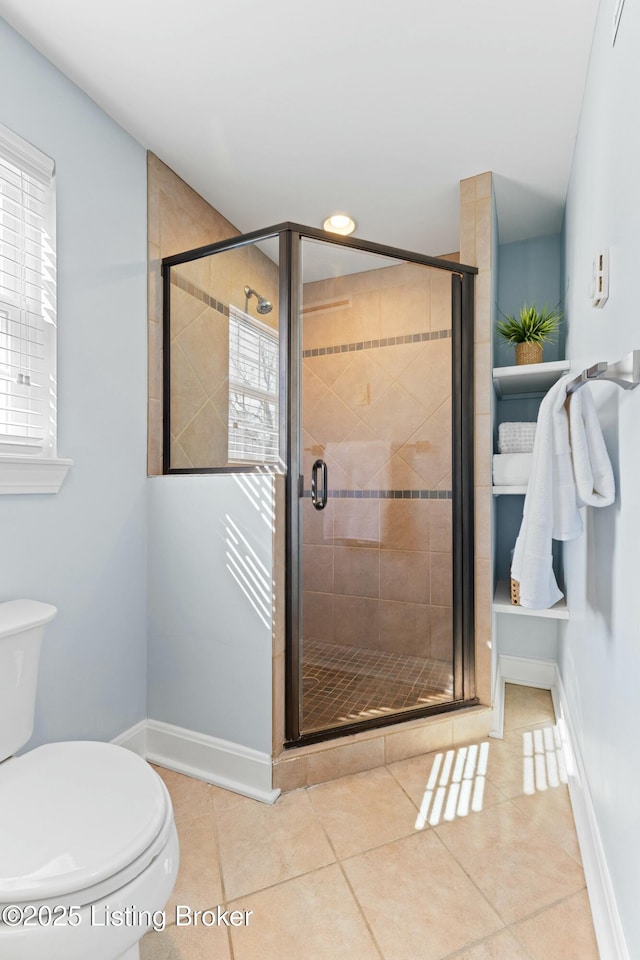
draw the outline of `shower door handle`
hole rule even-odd
[[[327,501],[328,490],[327,473],[327,466],[325,461],[319,459],[314,462],[312,469],[311,488],[311,498],[313,506],[317,510],[321,510],[325,508]],[[320,496],[318,496],[318,472],[319,468],[322,472],[322,484]]]

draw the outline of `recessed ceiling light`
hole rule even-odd
[[[323,229],[326,231],[346,236],[354,232],[356,228],[356,223],[352,218],[345,214],[334,214],[327,218],[323,223]]]

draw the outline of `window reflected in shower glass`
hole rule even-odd
[[[453,676],[451,353],[451,276],[446,271],[306,239],[302,248],[301,465],[305,491],[300,507],[301,605],[302,732],[307,733],[449,702],[454,699]],[[320,458],[327,464],[329,494],[325,510],[314,510],[309,494],[312,464]]]
[[[230,462],[247,463],[275,463],[278,458],[278,336],[276,331],[239,310],[229,307],[229,390],[228,455]]]
[[[257,246],[247,246],[174,266],[171,270],[170,299],[170,468],[175,469],[224,468],[276,463],[278,459],[278,265]]]

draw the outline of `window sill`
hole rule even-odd
[[[26,494],[57,494],[73,461],[69,459],[47,458],[23,456],[8,456],[0,454],[0,495],[5,494],[21,495]]]

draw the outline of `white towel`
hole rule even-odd
[[[506,454],[497,454],[493,456],[493,483],[497,486],[526,486],[528,482],[531,468],[532,453],[508,453]]]
[[[535,438],[536,422],[504,422],[498,425],[498,448],[499,454],[520,453],[528,453],[532,452]]]
[[[569,435],[569,419],[565,409],[566,389],[573,376],[568,374],[553,386],[541,403],[535,439],[529,485],[525,499],[523,519],[514,552],[511,574],[520,583],[520,603],[524,608],[545,609],[554,605],[563,595],[557,586],[552,567],[552,539],[569,540],[579,536],[583,528],[578,508],[585,504],[604,506],[612,502],[614,494],[612,473],[594,406],[587,387],[582,387],[571,396],[575,457],[575,474]],[[579,493],[575,485],[578,477]]]
[[[599,507],[611,505],[615,498],[615,483],[611,465],[603,439],[593,399],[589,390],[585,386],[570,395],[569,410],[570,437],[578,504]]]
[[[493,453],[493,481],[496,487],[525,487],[529,482],[529,475],[531,471],[531,453]]]

